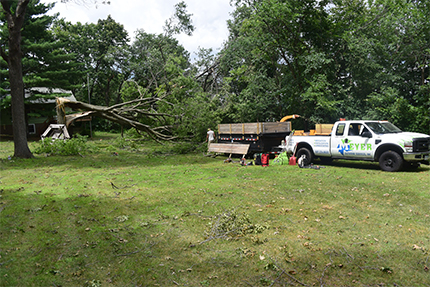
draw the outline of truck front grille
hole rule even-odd
[[[418,138],[414,139],[413,144],[413,151],[416,152],[426,152],[430,150],[430,137],[426,138]]]

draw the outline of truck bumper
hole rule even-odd
[[[409,153],[404,153],[403,156],[404,160],[410,162],[423,162],[428,164],[429,161],[430,151],[429,152],[425,152]]]

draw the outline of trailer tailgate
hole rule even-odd
[[[250,144],[229,144],[215,143],[211,143],[208,150],[210,152],[223,153],[234,154],[238,154],[243,155],[248,153],[249,148]]]

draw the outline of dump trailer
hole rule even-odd
[[[217,147],[219,148],[218,152],[231,153],[232,148],[236,145],[249,145],[246,154],[265,153],[272,153],[274,154],[279,153],[283,150],[278,146],[285,138],[285,137],[291,133],[291,122],[287,121],[282,122],[245,123],[225,124],[218,124],[217,142],[218,141]],[[223,144],[225,145],[226,149],[224,152],[222,148]],[[234,152],[232,153],[242,154],[243,150],[239,152]]]

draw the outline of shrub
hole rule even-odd
[[[66,140],[58,139],[46,138],[40,141],[39,140],[39,145],[34,152],[38,154],[44,153],[58,155],[76,155],[80,154],[85,151],[89,151],[91,150],[87,144],[87,137],[85,136],[76,135],[74,138]]]
[[[173,145],[172,149],[172,153],[177,154],[186,154],[191,152],[195,150],[196,147],[195,146],[193,143],[185,142],[181,142],[183,143],[178,143],[174,145]]]

